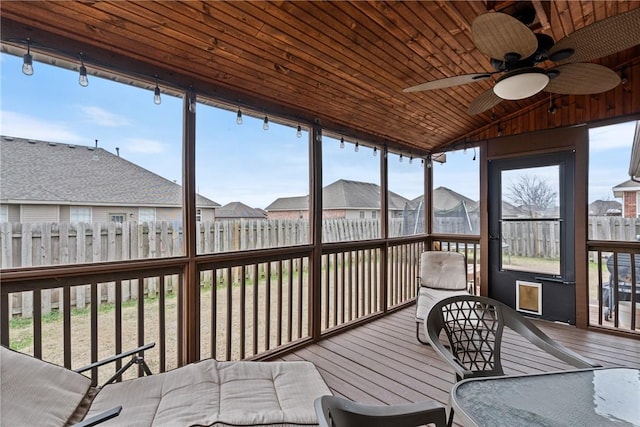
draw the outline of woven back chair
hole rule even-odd
[[[526,318],[508,306],[498,301],[485,297],[469,295],[460,295],[447,298],[435,304],[428,315],[425,334],[438,354],[453,367],[457,380],[475,377],[504,375],[500,355],[503,332],[505,327],[513,330],[541,349],[555,356],[559,359],[577,368],[591,368],[601,366],[584,358],[551,339]],[[448,343],[448,348],[441,342],[440,337],[443,331]]]

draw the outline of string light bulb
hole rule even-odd
[[[238,109],[237,112],[236,123],[239,125],[243,124],[243,118],[242,113],[240,109]]]
[[[346,148],[345,147],[344,137],[341,137],[340,142],[340,148],[342,149]]]
[[[355,152],[359,152],[359,144],[357,141],[355,144],[354,150]]]
[[[399,156],[399,162],[402,163],[403,161],[403,156],[401,153]]]
[[[300,124],[298,124],[297,129],[297,130],[296,134],[297,138],[301,138],[302,136],[302,129]]]
[[[373,156],[376,157],[377,155],[377,147],[373,147]]]
[[[503,131],[500,124],[498,124],[497,130],[497,134],[498,136],[502,136]]]
[[[80,55],[81,65],[79,69],[79,82],[80,86],[84,87],[88,87],[89,83],[87,75],[87,70],[84,64],[82,54]]]
[[[27,39],[27,52],[23,57],[23,62],[22,71],[25,75],[29,76],[33,75],[34,72],[33,67],[33,59],[31,54],[30,53],[30,39]]]
[[[409,164],[412,164],[413,162],[413,157],[414,156],[410,155],[409,162]]]
[[[267,116],[265,114],[263,122],[263,130],[265,130],[265,131],[269,130],[269,120]]]
[[[190,86],[188,97],[188,107],[190,112],[194,114],[196,113],[196,97],[195,90],[191,87]]]
[[[155,80],[154,97],[154,104],[159,105],[161,104],[161,96],[160,89],[158,85],[158,77],[156,76]]]

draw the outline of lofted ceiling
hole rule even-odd
[[[492,109],[477,115],[468,115],[467,108],[476,97],[491,88],[493,78],[460,86],[423,92],[404,93],[402,89],[436,79],[493,70],[489,60],[473,44],[471,30],[473,18],[490,11],[510,13],[525,2],[465,1],[390,1],[386,2],[342,1],[73,1],[4,1],[0,9],[3,44],[24,49],[27,37],[31,40],[33,54],[76,60],[82,51],[89,72],[110,71],[129,74],[149,83],[157,76],[164,86],[182,90],[191,86],[198,93],[223,101],[231,108],[240,107],[310,123],[315,119],[335,133],[419,152],[438,150],[504,118],[511,117],[548,101],[548,94],[542,93],[521,101],[503,101]],[[640,2],[596,1],[534,1],[528,3],[538,12],[531,29],[552,36],[556,41],[591,23],[640,7]],[[596,61],[619,72],[625,67],[640,62],[640,48],[635,47]]]

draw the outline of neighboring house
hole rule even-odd
[[[616,185],[613,189],[614,197],[622,199],[622,217],[627,218],[635,218],[640,216],[640,182],[629,180]]]
[[[182,187],[177,184],[101,148],[1,136],[0,155],[0,222],[90,222],[161,221],[182,222]],[[214,210],[219,204],[207,198],[197,195],[196,203],[198,220],[214,221]]]
[[[340,179],[323,188],[323,218],[340,218],[355,219],[359,218],[378,219],[380,214],[380,188],[377,184]],[[290,197],[279,198],[265,208],[269,219],[308,219],[309,196]],[[388,204],[391,218],[400,218],[409,200],[393,192],[389,192]]]
[[[589,204],[589,216],[621,216],[622,212],[622,204],[619,202],[611,200],[597,200]]]
[[[267,214],[264,210],[252,208],[240,202],[231,202],[215,210],[215,216],[216,220],[250,219],[267,219]]]

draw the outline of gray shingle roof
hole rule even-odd
[[[240,202],[231,202],[217,209],[215,215],[217,219],[230,218],[253,218],[264,219],[266,216],[266,212],[252,208],[247,205]]]
[[[108,204],[148,206],[182,206],[182,191],[181,186],[103,149],[84,146],[57,143],[2,136],[0,147],[0,200],[20,202],[55,202],[63,204]],[[196,201],[198,207],[216,207],[221,205],[198,194]]]
[[[323,188],[323,209],[380,209],[380,188],[377,184],[340,179],[329,185]],[[268,211],[299,210],[308,210],[308,196],[278,198],[265,209]],[[389,208],[393,210],[402,210],[409,199],[389,191]]]

